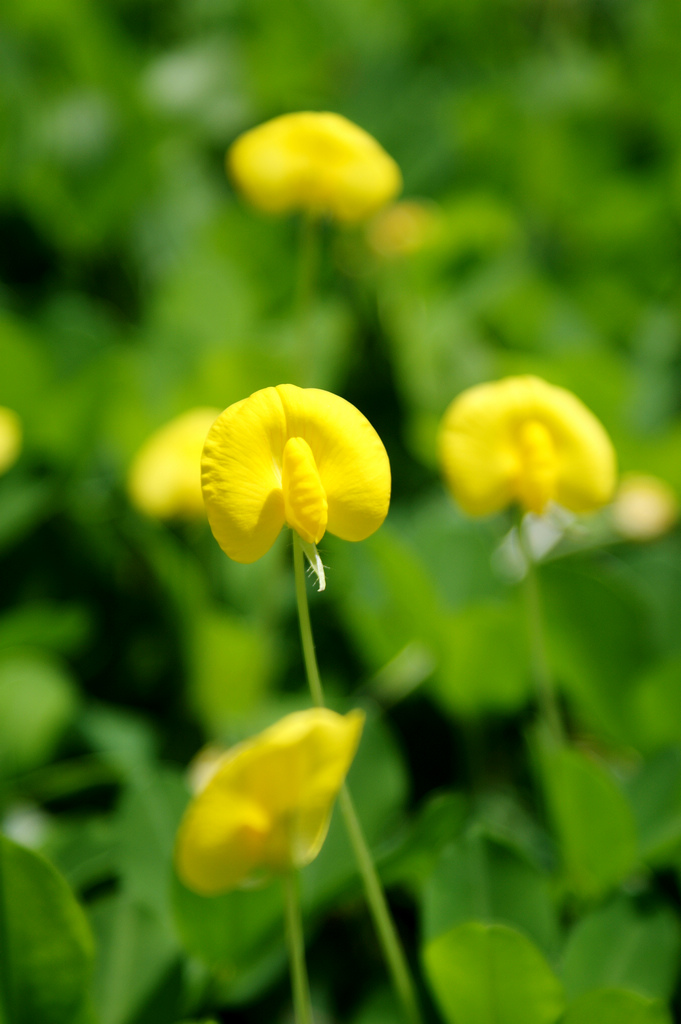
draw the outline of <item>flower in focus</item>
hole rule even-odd
[[[407,200],[394,204],[379,212],[367,226],[367,241],[373,252],[382,257],[398,257],[412,254],[422,249],[436,238],[440,227],[440,212],[435,204],[416,200]]]
[[[615,485],[616,463],[613,446],[603,426],[578,398],[570,392],[532,376],[519,376],[479,385],[466,390],[453,401],[444,415],[439,434],[439,453],[445,479],[462,509],[470,515],[488,515],[516,502],[526,511],[542,514],[550,501],[578,513],[595,510],[609,501]]]
[[[378,529],[387,514],[390,497],[390,467],[385,447],[369,422],[352,404],[326,391],[286,384],[264,389],[227,408],[214,423],[205,442],[202,463],[202,484],[210,528],[223,551],[232,559],[246,564],[255,561],[269,550],[285,522],[298,533],[313,566],[317,547],[326,530],[344,540],[361,541]]]
[[[152,517],[161,519],[182,518],[203,518],[205,511],[201,489],[200,472],[201,453],[207,433],[219,413],[218,409],[198,408],[182,414],[163,426],[148,438],[135,456],[128,475],[128,493],[133,504],[142,512]]]
[[[0,406],[0,474],[8,470],[16,461],[20,452],[22,440],[22,432],[20,419],[14,411],[8,408]]]
[[[278,213],[300,210],[319,215],[329,215],[343,222],[357,222],[369,216],[396,196],[402,185],[401,173],[397,165],[372,136],[342,116],[334,113],[300,112],[280,116],[242,134],[227,153],[227,168],[237,186],[253,205],[267,212]]]
[[[614,526],[623,537],[633,540],[646,540],[653,539],[669,531],[679,519],[679,503],[674,491],[666,482],[652,475],[633,473],[629,473],[623,477],[614,500],[611,512]]]
[[[318,855],[328,830],[333,805],[357,750],[365,715],[357,709],[344,716],[325,708],[314,708],[288,715],[266,730],[228,751],[217,763],[204,789],[191,801],[178,831],[175,856],[178,875],[187,887],[202,895],[215,895],[238,887],[270,873],[281,873],[304,866]]]

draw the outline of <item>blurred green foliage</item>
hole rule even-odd
[[[467,521],[438,483],[434,436],[445,406],[463,387],[505,374],[531,371],[572,389],[603,419],[624,469],[656,473],[681,493],[681,77],[681,9],[675,0],[320,0],[169,0],[4,0],[0,25],[0,402],[21,414],[25,436],[21,459],[0,481],[0,1013],[5,1024],[159,1024],[290,1020],[279,890],[276,886],[209,899],[192,895],[172,876],[172,839],[189,794],[186,766],[205,743],[229,745],[306,701],[287,537],[254,566],[228,563],[203,524],[160,524],[143,519],[126,498],[126,471],[150,431],[194,405],[226,406],[263,386],[300,379],[296,297],[298,223],[259,216],[235,196],[224,174],[224,151],[239,132],[279,112],[336,109],[374,133],[403,169],[406,195],[432,201],[439,228],[419,253],[391,259],[372,252],[361,229],[322,231],[306,380],[353,400],[379,430],[391,457],[394,499],[386,526],[361,546],[323,539],[328,591],[312,597],[312,614],[324,683],[340,711],[360,702],[371,714],[350,783],[433,1023],[664,1024],[678,1018],[681,891],[681,547],[678,530],[646,544],[625,543],[604,514],[570,528],[540,567],[549,648],[572,744],[557,752],[537,729],[522,595],[508,563],[510,518]],[[398,1021],[341,823],[335,819],[322,854],[301,876],[313,996],[320,1020],[380,1024]]]

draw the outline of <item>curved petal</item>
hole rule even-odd
[[[201,454],[206,436],[219,413],[218,409],[198,408],[178,416],[151,435],[135,456],[128,475],[128,491],[132,503],[146,515],[163,519],[175,517],[200,518],[206,516],[201,486]]]
[[[273,119],[245,133],[236,140],[228,155],[228,170],[239,188],[254,205],[269,212],[281,212],[297,209],[332,215],[347,222],[358,221],[372,214],[398,193],[403,182],[396,163],[367,132],[338,114],[325,112],[298,112]]]
[[[319,389],[302,389],[290,384],[276,387],[285,412],[287,436],[304,438],[312,451],[327,498],[328,506],[327,530],[344,540],[359,541],[371,535],[382,523],[388,512],[391,483],[388,456],[378,435],[367,419],[352,405],[340,397]]]
[[[358,710],[342,716],[325,708],[315,708],[289,715],[254,738],[239,745],[225,755],[202,792],[190,804],[178,832],[175,857],[179,876],[192,890],[209,895],[235,888],[263,871],[284,871],[310,862],[319,852],[327,831],[334,802],[356,752],[364,722],[364,713]]]
[[[269,550],[284,524],[284,505],[281,483],[282,454],[286,438],[286,424],[281,402],[275,388],[266,388],[227,408],[217,419],[209,433],[204,446],[202,461],[202,487],[210,526],[220,546],[230,558],[243,563],[254,562]]]
[[[286,521],[309,544],[317,544],[323,536],[327,525],[328,505],[327,499],[311,449],[305,440],[299,437],[291,437],[286,443],[283,454],[282,479]]]
[[[528,480],[528,473],[535,471],[528,465],[527,424],[538,424],[550,437],[554,461],[550,474],[542,466],[543,479],[551,478],[553,494],[543,495],[576,512],[584,512],[598,508],[609,500],[614,489],[616,470],[614,449],[603,426],[577,397],[536,377],[524,376],[479,385],[464,392],[453,401],[444,416],[439,437],[439,453],[445,477],[458,503],[471,515],[483,515],[498,511],[516,499],[525,504],[537,481]]]

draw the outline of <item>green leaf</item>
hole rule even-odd
[[[62,734],[75,715],[78,699],[75,684],[60,663],[52,658],[36,653],[5,653],[0,660],[0,768],[9,773],[23,772],[38,767],[50,758]]]
[[[192,672],[190,678],[190,697],[199,718],[209,735],[218,736],[227,734],[235,716],[247,714],[261,701],[272,673],[272,654],[270,636],[261,626],[225,612],[204,608],[196,620],[192,648]]]
[[[90,986],[93,956],[92,938],[84,915],[64,879],[44,858],[0,836],[0,1018],[6,1024],[84,1024],[90,1020]]]
[[[626,988],[654,998],[668,999],[672,994],[679,968],[679,954],[681,950],[681,923],[670,907],[663,906],[647,911],[628,898],[620,897],[583,918],[573,929],[567,941],[563,956],[561,973],[568,995],[576,997],[593,990],[609,987]]]
[[[77,650],[82,646],[88,634],[90,626],[89,615],[83,606],[52,602],[30,603],[12,610],[0,618],[0,648],[21,647],[34,647],[47,648],[53,652],[65,655]]]
[[[654,665],[638,680],[636,688],[631,695],[631,708],[632,736],[638,748],[648,752],[653,752],[670,745],[681,742],[681,694],[678,682],[681,675],[681,654],[677,653]]]
[[[541,741],[540,746],[540,761],[548,807],[558,838],[567,887],[576,894],[588,898],[601,895],[622,881],[635,866],[637,854],[637,839],[633,814],[624,794],[606,767],[577,750],[564,747],[552,747]]]
[[[178,950],[175,937],[150,909],[142,905],[125,892],[100,899],[92,907],[90,913],[93,930],[97,939],[98,954],[95,981],[95,998],[101,1024],[132,1024],[154,993],[164,982],[178,959]]]
[[[170,932],[172,924],[170,898],[172,878],[172,859],[176,834],[189,795],[183,778],[179,771],[168,766],[140,771],[133,784],[128,786],[122,797],[117,814],[117,824],[119,839],[119,861],[122,884],[127,894],[139,905],[152,911]]]
[[[471,715],[485,711],[510,712],[522,707],[531,694],[531,675],[528,670],[529,658],[524,610],[518,597],[472,605],[449,615],[447,625],[443,632],[443,652],[440,670],[433,680],[432,688],[443,705],[458,714]]]
[[[681,747],[677,746],[656,755],[642,765],[639,771],[628,783],[627,790],[636,821],[641,854],[648,862],[658,865],[676,862],[681,844]]]
[[[548,878],[506,846],[492,841],[475,829],[444,851],[423,892],[423,928],[426,939],[432,939],[456,925],[472,920],[512,924],[525,933],[547,952],[555,951],[558,941],[558,925],[553,907]]]
[[[606,989],[585,995],[570,1004],[561,1024],[672,1024],[672,1018],[668,1010],[659,1002],[629,991],[613,989]]]
[[[628,697],[635,687],[637,678],[650,657],[649,614],[641,593],[632,586],[627,576],[570,560],[568,565],[561,562],[542,567],[542,580],[546,596],[546,616],[551,644],[551,655],[556,675],[586,721],[601,734],[616,740],[628,742]]]
[[[445,1018],[451,1024],[552,1024],[559,1018],[564,1006],[562,986],[537,948],[521,933],[505,925],[470,922],[454,928],[429,942],[423,951],[426,974]]]

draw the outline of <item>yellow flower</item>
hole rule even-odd
[[[664,481],[652,475],[636,473],[628,473],[622,479],[612,506],[612,517],[615,527],[622,536],[632,540],[650,540],[662,535],[670,530],[679,519],[679,502],[673,489]]]
[[[175,857],[178,874],[186,886],[201,895],[213,895],[233,889],[270,873],[280,873],[306,865],[317,856],[328,831],[333,805],[356,752],[364,722],[364,714],[357,709],[344,716],[325,708],[316,708],[291,714],[253,738],[234,747],[220,759],[204,789],[191,801],[178,831]]]
[[[445,479],[462,509],[470,515],[488,515],[516,502],[525,510],[541,514],[550,501],[578,513],[592,511],[608,502],[615,486],[616,466],[614,449],[603,426],[578,398],[568,391],[531,376],[520,376],[475,386],[460,394],[447,409],[440,428],[439,453]]]
[[[246,564],[255,561],[269,550],[285,522],[299,534],[308,550],[320,541],[326,530],[344,540],[361,541],[378,529],[387,514],[390,497],[390,467],[385,447],[369,422],[352,404],[326,391],[286,384],[261,390],[226,409],[214,423],[205,442],[202,463],[202,483],[209,523],[222,550],[232,559]]]
[[[18,457],[21,449],[22,435],[21,423],[17,414],[11,409],[0,406],[0,474],[5,472],[14,464]]]
[[[219,413],[219,409],[199,408],[180,415],[162,427],[149,437],[135,456],[128,475],[128,493],[133,504],[142,512],[152,517],[161,519],[180,518],[202,518],[205,513],[200,481],[200,464],[202,448],[208,431]]]
[[[335,113],[301,112],[280,116],[244,133],[235,142],[227,155],[227,167],[235,183],[253,205],[267,212],[278,213],[301,210],[320,215],[329,215],[343,222],[357,222],[369,216],[397,195],[402,185],[401,173],[397,165],[372,136],[345,118]]]

